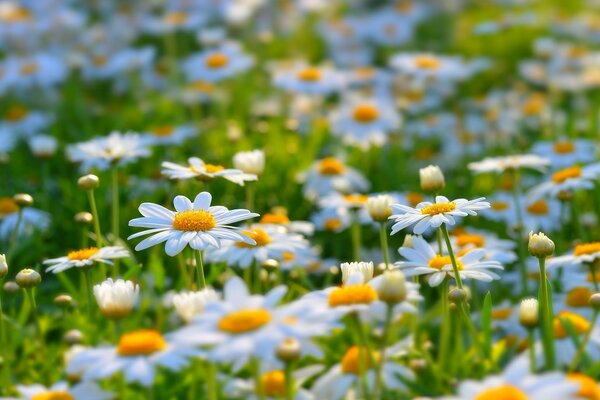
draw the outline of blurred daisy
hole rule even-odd
[[[305,196],[310,199],[317,199],[335,191],[347,193],[352,192],[358,192],[368,190],[370,184],[360,172],[348,166],[343,162],[333,157],[326,157],[313,163],[309,170],[299,176],[300,181],[304,183],[303,191]]]
[[[592,325],[591,321],[582,315],[571,311],[562,310],[554,315],[553,325],[556,351],[556,362],[558,366],[569,366],[572,362],[577,352],[577,348],[565,324],[570,324],[574,334],[581,341],[584,335],[589,334],[589,339],[585,347],[585,351],[593,362],[600,360],[600,327],[597,325]],[[541,356],[539,361],[540,365],[545,364]],[[539,357],[543,353],[540,350]]]
[[[532,169],[540,171],[544,171],[551,161],[548,158],[533,154],[526,154],[522,155],[516,155],[497,157],[492,157],[486,158],[481,161],[469,163],[467,168],[476,173],[482,173],[493,172],[500,173],[508,170],[527,169]]]
[[[594,181],[597,181],[600,176],[600,162],[582,167],[577,165],[558,170],[551,175],[551,179],[539,185],[534,187],[529,191],[528,196],[532,199],[538,199],[544,197],[556,198],[559,193],[564,192],[571,192],[583,189],[594,189]]]
[[[170,162],[164,162],[161,164],[162,168],[162,174],[171,179],[189,179],[193,178],[203,180],[209,180],[220,177],[244,187],[245,181],[253,181],[257,180],[257,176],[253,174],[249,174],[237,169],[228,169],[220,165],[208,164],[199,158],[195,157],[188,158],[188,167]]]
[[[0,124],[11,130],[11,132],[27,137],[37,134],[41,131],[47,130],[55,118],[50,114],[29,109],[20,104],[15,104],[6,108],[6,112],[3,114],[3,118],[0,122]]]
[[[111,246],[109,247],[100,247],[102,248],[93,247],[71,251],[65,256],[57,258],[45,260],[43,263],[50,266],[45,270],[48,272],[59,273],[74,267],[79,268],[88,268],[92,266],[96,263],[100,263],[112,265],[112,261],[110,260],[129,257],[129,253],[128,250],[120,246]]]
[[[422,237],[412,237],[412,247],[400,247],[399,254],[407,260],[394,263],[394,268],[399,268],[408,276],[414,276],[427,275],[429,286],[437,286],[444,281],[447,277],[454,278],[454,273],[450,257],[437,254],[429,244]],[[487,282],[500,278],[493,270],[502,270],[503,268],[499,262],[491,260],[484,260],[485,254],[485,250],[481,249],[474,249],[461,256],[456,256],[456,262],[461,279],[472,279]]]
[[[188,81],[199,81],[215,83],[234,76],[252,67],[254,63],[253,58],[243,53],[238,44],[229,42],[216,48],[208,49],[192,55],[184,61],[182,67]]]
[[[26,385],[17,385],[17,390],[24,400],[44,400],[48,399],[67,400],[105,400],[114,398],[114,394],[104,390],[97,384],[93,382],[84,382],[71,386],[66,381],[60,381],[48,388],[40,384]]]
[[[455,250],[458,255],[463,255],[474,249],[483,249],[486,253],[483,259],[497,261],[503,264],[514,262],[517,258],[514,250],[516,246],[515,241],[501,239],[492,233],[472,230],[466,231],[462,230],[457,232],[451,232],[451,241]]]
[[[545,141],[535,143],[532,149],[533,153],[550,160],[550,165],[554,168],[565,168],[577,164],[585,164],[595,160],[596,145],[592,141],[583,139],[573,140],[561,139],[554,142]]]
[[[50,158],[55,154],[58,147],[58,141],[54,136],[48,135],[39,134],[31,137],[28,140],[28,144],[32,153],[39,158]]]
[[[591,242],[587,243],[583,243],[576,245],[572,252],[563,256],[553,257],[548,260],[548,267],[569,267],[578,266],[595,262],[596,260],[600,259],[600,242]]]
[[[300,64],[295,67],[276,73],[274,77],[274,85],[290,92],[303,95],[314,95],[325,96],[341,90],[345,84],[342,74],[328,67],[324,67],[308,66]]]
[[[194,292],[184,292],[173,295],[172,302],[173,306],[181,319],[187,323],[190,323],[194,317],[202,313],[207,303],[219,300],[219,294],[209,287],[203,290]]]
[[[352,219],[350,214],[347,208],[337,207],[327,207],[329,208],[324,208],[316,212],[311,215],[311,220],[314,224],[316,230],[336,233],[345,230],[350,226]]]
[[[192,125],[182,125],[178,126],[166,125],[161,125],[151,128],[149,132],[144,133],[140,136],[144,142],[149,145],[176,145],[181,144],[190,138],[197,136],[198,132],[196,128]]]
[[[413,231],[416,235],[425,232],[428,227],[436,228],[444,224],[452,226],[456,223],[455,217],[464,217],[470,215],[477,215],[477,211],[483,210],[490,207],[490,203],[482,201],[486,198],[478,198],[473,200],[459,199],[451,201],[447,198],[443,196],[436,196],[435,203],[427,202],[421,202],[415,208],[399,204],[392,204],[393,215],[389,218],[395,222],[392,228],[392,235],[401,230],[414,224]]]
[[[259,222],[263,225],[270,225],[281,226],[285,227],[288,231],[303,234],[301,235],[309,236],[313,235],[315,228],[313,223],[306,221],[291,221],[284,210],[281,212],[273,210],[275,212],[262,214]]]
[[[241,228],[230,226],[230,224],[257,217],[259,215],[243,209],[230,210],[222,206],[210,206],[213,197],[207,192],[201,192],[196,197],[193,203],[185,196],[176,196],[174,200],[175,211],[171,211],[160,205],[151,203],[142,203],[138,209],[143,216],[129,221],[129,226],[148,229],[129,236],[128,240],[147,235],[152,235],[143,240],[134,248],[137,252],[166,241],[165,250],[168,255],[174,256],[180,253],[187,245],[196,250],[205,250],[210,247],[221,247],[221,240],[228,240],[250,244],[255,244],[255,241],[241,232]]]
[[[458,57],[445,56],[423,53],[402,53],[394,56],[390,59],[390,64],[393,68],[402,73],[417,78],[436,78],[442,80],[457,80],[465,78],[469,73],[468,64]]]
[[[16,203],[12,197],[0,197],[0,238],[7,239],[13,234],[19,223],[19,229],[18,236],[25,236],[30,235],[35,231],[46,231],[50,226],[51,219],[49,213],[32,207],[26,207],[20,208]],[[19,210],[21,215],[19,218]]]

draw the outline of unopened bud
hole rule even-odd
[[[597,310],[600,310],[600,293],[595,293],[590,296],[589,303],[591,307]]]
[[[15,281],[8,281],[4,283],[2,290],[8,295],[14,295],[19,292],[20,288]]]
[[[79,344],[83,342],[83,335],[81,331],[76,329],[75,329],[67,331],[64,335],[64,339],[67,344],[72,345]]]
[[[521,301],[519,309],[519,320],[520,324],[527,328],[531,329],[538,325],[539,317],[539,304],[537,299],[533,298],[529,298]]]
[[[31,269],[23,269],[17,273],[15,279],[17,284],[22,288],[29,288],[37,286],[41,283],[41,278],[40,274],[36,271]]]
[[[74,216],[74,220],[78,223],[85,225],[91,224],[93,221],[93,216],[91,213],[87,212],[79,212]]]
[[[74,304],[73,298],[70,295],[66,294],[60,294],[54,298],[54,303],[58,306],[62,308],[67,309],[71,308]]]
[[[13,196],[13,199],[18,206],[21,207],[31,206],[34,202],[34,200],[32,196],[28,194],[24,193],[20,193]]]
[[[385,222],[392,213],[391,205],[394,200],[388,195],[378,195],[367,200],[366,207],[367,211],[373,220],[377,222]]]
[[[426,192],[432,193],[437,192],[445,187],[445,179],[443,173],[439,167],[434,165],[430,165],[427,167],[419,169],[420,181],[421,189]]]
[[[276,354],[277,358],[286,363],[292,362],[296,360],[300,357],[301,353],[301,344],[297,339],[290,337],[287,338],[283,339],[279,345],[276,349]]]
[[[86,190],[92,190],[98,188],[100,184],[100,181],[97,175],[89,174],[83,176],[78,179],[78,185],[81,189]]]
[[[373,273],[374,267],[372,262],[351,262],[349,263],[342,263],[340,267],[342,272],[342,282],[345,283],[352,274],[357,273],[362,274],[364,282],[367,282],[373,278]]]
[[[7,264],[5,255],[1,254],[0,255],[0,279],[5,277],[8,273],[8,266]]]
[[[554,242],[543,233],[539,233],[535,234],[530,231],[529,236],[528,249],[530,254],[535,257],[541,258],[545,258],[553,254],[555,247]]]
[[[468,299],[468,294],[466,290],[464,289],[458,288],[454,288],[449,292],[448,297],[451,303],[457,304],[464,301]]]
[[[395,304],[403,302],[407,298],[408,292],[405,276],[401,271],[394,270],[392,271],[385,271],[381,277],[377,288],[378,298],[383,301],[389,304]]]

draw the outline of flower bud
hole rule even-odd
[[[8,271],[8,266],[6,260],[6,258],[4,254],[0,254],[0,279],[3,278],[7,275]]]
[[[86,190],[93,190],[99,187],[100,183],[98,176],[92,174],[88,174],[88,175],[81,176],[78,180],[78,185],[81,189]]]
[[[20,287],[13,281],[6,281],[1,289],[8,295],[13,295],[19,292]]]
[[[58,306],[64,309],[68,309],[72,307],[73,307],[74,303],[73,299],[70,295],[66,294],[60,294],[54,298],[54,303]]]
[[[366,207],[367,210],[372,219],[377,222],[385,222],[392,213],[392,210],[390,206],[393,201],[390,195],[378,195],[374,197],[371,197],[367,200]]]
[[[400,271],[396,270],[386,271],[381,276],[377,290],[378,298],[383,301],[389,304],[395,304],[403,302],[407,298],[408,290],[404,274]]]
[[[219,296],[212,288],[207,288],[200,291],[194,292],[187,292],[179,293],[173,296],[173,305],[179,317],[187,323],[191,322],[192,318],[203,313],[206,304],[212,301],[218,300]]]
[[[41,278],[40,274],[36,271],[31,269],[23,269],[17,273],[15,279],[17,284],[22,288],[29,288],[37,286],[41,283]]]
[[[76,329],[74,329],[66,332],[63,337],[65,342],[70,345],[81,344],[83,341],[83,335],[81,331]]]
[[[457,304],[463,301],[467,300],[468,296],[467,290],[458,288],[455,288],[449,291],[448,298],[452,304]]]
[[[34,202],[34,200],[32,196],[28,194],[24,193],[22,193],[14,195],[13,199],[18,206],[21,207],[31,206]]]
[[[539,304],[537,299],[533,298],[528,298],[521,301],[519,309],[519,320],[520,324],[529,329],[531,329],[537,326],[539,319]]]
[[[342,263],[340,267],[342,271],[342,282],[345,283],[352,274],[357,273],[361,273],[363,276],[363,281],[367,282],[373,278],[373,268],[374,270],[373,262],[353,262],[349,263]]]
[[[41,158],[51,158],[56,152],[58,145],[57,139],[52,136],[48,135],[37,135],[30,138],[28,142],[30,148],[32,152],[36,157]]]
[[[555,247],[554,242],[543,233],[539,233],[535,234],[531,231],[529,234],[528,250],[531,255],[540,258],[545,258],[553,254]]]
[[[83,211],[85,212],[81,212],[77,213],[74,217],[74,220],[78,223],[85,225],[91,224],[93,221],[93,216],[91,213],[87,212]]]
[[[94,286],[93,291],[98,305],[103,315],[109,319],[119,319],[128,316],[131,312],[135,304],[139,298],[139,286],[130,281],[125,281],[121,279],[114,281],[110,277],[103,282]]]
[[[238,169],[248,174],[260,175],[264,171],[265,161],[264,152],[261,150],[252,150],[254,151],[239,152],[235,154],[233,158],[233,162],[234,168]]]
[[[597,310],[600,309],[600,293],[595,293],[590,296],[589,303],[591,307]]]
[[[437,192],[445,187],[445,179],[443,173],[439,167],[432,165],[427,166],[429,167],[422,168],[419,170],[421,190],[432,193]]]
[[[286,363],[292,362],[298,359],[301,355],[301,347],[300,343],[297,339],[290,337],[283,339],[279,345],[276,349],[276,355],[278,359]]]

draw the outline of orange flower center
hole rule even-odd
[[[377,299],[377,293],[371,286],[364,284],[359,285],[353,285],[343,286],[333,289],[329,295],[328,302],[331,307],[341,306],[342,305],[365,304],[369,304]]]
[[[235,245],[241,248],[249,248],[260,247],[268,245],[272,240],[270,236],[263,229],[259,228],[255,228],[251,231],[243,231],[243,234],[249,237],[257,243],[254,245],[243,242],[236,242]]]
[[[318,68],[310,67],[306,67],[308,68],[303,69],[297,73],[298,80],[299,79],[303,81],[312,82],[314,82],[319,81],[321,77],[321,73]]]
[[[430,260],[428,264],[430,268],[441,269],[446,266],[450,266],[452,265],[450,256],[444,256],[436,255],[435,257]],[[460,260],[456,259],[456,263],[459,270],[463,270],[464,269],[464,265],[463,264]]]
[[[526,115],[535,115],[539,114],[542,110],[545,104],[545,100],[543,96],[538,94],[534,94],[524,104],[522,108],[522,112]]]
[[[584,318],[578,314],[566,311],[562,311],[554,318],[553,325],[555,338],[560,339],[566,338],[570,336],[568,331],[562,323],[568,324],[570,323],[573,329],[576,334],[583,334],[587,332],[591,327],[590,323]]]
[[[528,396],[522,391],[516,387],[509,385],[502,385],[497,387],[485,390],[477,395],[474,400],[528,400]]]
[[[566,297],[565,302],[568,306],[573,307],[589,307],[589,301],[590,297],[593,293],[588,288],[584,287],[580,287],[570,290]]]
[[[419,56],[414,59],[414,63],[417,68],[429,70],[435,70],[439,68],[441,64],[440,60],[433,56],[423,55],[425,56]]]
[[[92,57],[92,64],[97,67],[101,67],[107,63],[108,61],[107,57],[99,55],[95,55],[97,56]]]
[[[12,198],[8,197],[2,197],[4,198],[0,198],[0,217],[18,212],[20,208],[17,204]]]
[[[69,393],[65,391],[47,391],[45,392],[39,393],[32,396],[30,400],[75,400],[75,397]]]
[[[168,24],[177,26],[182,24],[186,22],[188,18],[187,14],[185,12],[177,11],[176,11],[168,13],[163,20]]]
[[[149,355],[162,350],[166,348],[167,344],[165,340],[157,330],[138,330],[129,333],[123,334],[119,341],[117,352],[121,355],[126,356]]]
[[[547,202],[543,200],[539,200],[529,205],[526,209],[528,213],[536,215],[547,215],[549,211],[549,206]]]
[[[582,171],[580,166],[574,166],[560,170],[554,173],[552,177],[553,182],[558,183],[562,183],[569,179],[576,178],[580,177]]]
[[[588,376],[581,373],[571,373],[567,375],[567,379],[576,383],[580,384],[580,389],[577,394],[581,399],[594,400],[600,400],[600,389],[598,383],[592,378]]]
[[[434,204],[421,208],[421,214],[426,215],[435,215],[450,212],[456,209],[456,205],[453,201],[448,203],[440,203]]]
[[[268,323],[271,319],[271,314],[267,311],[263,309],[247,309],[245,310],[235,311],[222,318],[218,323],[218,328],[223,331],[234,334],[243,333],[256,330]]]
[[[282,225],[290,223],[290,221],[288,217],[284,214],[276,213],[267,213],[262,216],[260,220],[260,223],[265,224],[282,224]]]
[[[407,201],[410,206],[414,207],[418,204],[423,201],[423,197],[420,193],[414,192],[410,192],[406,194],[406,199]]]
[[[574,256],[589,255],[594,254],[600,252],[600,242],[591,242],[593,243],[588,243],[577,245],[574,250]]]
[[[366,203],[368,201],[368,197],[367,195],[359,194],[344,194],[343,197],[345,202],[358,205],[362,205]]]
[[[377,363],[381,361],[380,353],[376,352],[372,352],[370,357],[366,348],[360,348],[357,346],[351,346],[342,358],[342,373],[351,373],[357,375],[359,375],[374,367],[372,363],[371,359]]]
[[[32,19],[32,15],[30,11],[25,8],[18,6],[14,6],[10,5],[10,6],[0,12],[0,21],[11,23],[15,23],[28,21]]]
[[[22,76],[26,76],[31,75],[35,73],[39,70],[39,65],[35,62],[31,62],[25,64],[21,66],[19,71]]]
[[[283,371],[279,370],[270,371],[263,374],[260,379],[260,391],[263,396],[272,397],[284,397],[286,392],[285,387],[285,375]]]
[[[461,234],[456,237],[457,244],[460,248],[461,247],[469,245],[473,245],[476,247],[483,247],[485,243],[485,239],[483,235],[473,234]]]
[[[20,121],[25,118],[28,114],[29,113],[27,109],[19,105],[14,105],[10,107],[9,108],[5,115],[5,119],[9,121],[10,122],[16,122]]]
[[[329,231],[335,231],[341,228],[342,224],[341,220],[340,220],[336,218],[329,218],[331,219],[327,219],[324,223],[324,228]]]
[[[492,202],[490,203],[491,207],[491,210],[498,211],[502,211],[506,210],[510,207],[508,203],[506,202]]]
[[[561,141],[563,142],[558,142],[554,144],[553,149],[555,153],[560,154],[566,154],[573,153],[575,150],[575,144],[571,142],[565,141]]]
[[[353,117],[357,122],[364,123],[369,123],[377,119],[379,114],[378,110],[375,106],[364,104],[365,105],[360,105],[355,108],[353,112]]]
[[[95,247],[88,247],[90,248],[73,251],[72,251],[67,254],[67,258],[70,260],[74,260],[81,261],[90,259],[91,257],[99,252],[99,248]]]
[[[498,309],[492,310],[491,315],[492,319],[499,320],[504,320],[509,319],[513,312],[514,311],[510,308],[500,308],[502,309]]]
[[[185,210],[187,211],[180,212],[175,215],[173,222],[173,228],[182,231],[209,231],[217,225],[214,217],[210,212],[203,210]]]
[[[174,133],[174,129],[173,126],[168,125],[164,125],[162,126],[158,126],[153,129],[152,132],[155,136],[162,137],[166,137],[170,136]]]
[[[210,55],[205,59],[205,64],[208,68],[215,69],[221,68],[228,64],[229,61],[228,56],[222,53],[215,53]]]
[[[333,157],[327,157],[319,161],[319,172],[323,175],[333,176],[334,175],[338,175],[344,172],[346,168],[344,164],[340,161]]]

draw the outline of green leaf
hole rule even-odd
[[[487,357],[491,357],[492,341],[492,330],[491,326],[492,314],[492,302],[491,293],[488,291],[484,299],[481,317],[483,334],[483,343],[484,351]]]

